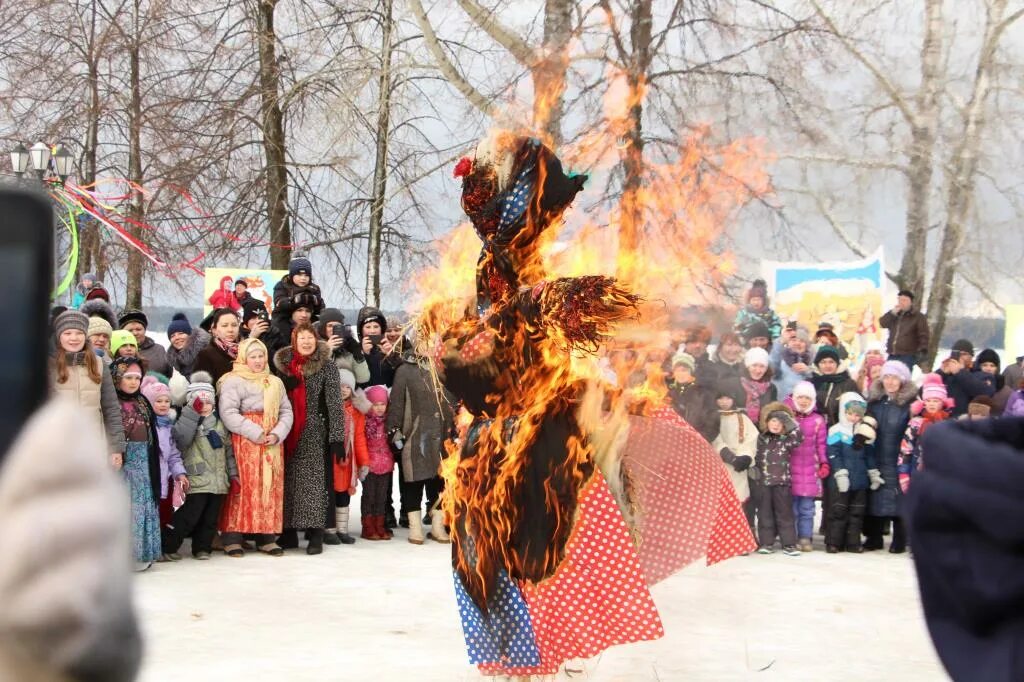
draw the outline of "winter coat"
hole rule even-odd
[[[215,386],[222,376],[232,371],[234,360],[215,341],[211,340],[209,344],[199,352],[194,364],[193,372],[203,371],[209,373],[213,380]]]
[[[880,320],[880,327],[889,330],[886,349],[888,355],[911,355],[919,358],[926,355],[928,347],[930,335],[927,317],[916,309],[895,313],[891,310],[883,315]]]
[[[84,408],[95,418],[105,432],[110,453],[123,453],[125,449],[125,438],[119,402],[108,367],[103,364],[101,382],[97,385],[89,376],[86,361],[100,361],[89,349],[67,354],[68,380],[63,384],[58,384],[56,379],[55,360],[50,359],[50,382],[56,396],[63,397]]]
[[[200,353],[211,343],[212,337],[208,332],[200,327],[196,327],[192,331],[184,348],[179,350],[172,345],[167,349],[166,354],[167,361],[170,368],[179,372],[186,377],[190,377],[193,372]]]
[[[1002,416],[1007,417],[1024,417],[1024,389],[1017,389],[1008,399]]]
[[[816,390],[816,405],[818,413],[824,416],[829,427],[838,423],[841,418],[839,404],[840,396],[848,392],[858,392],[857,384],[846,369],[845,364],[841,364],[837,372],[831,375],[817,374],[810,379]]]
[[[160,499],[166,499],[168,495],[168,480],[187,473],[183,463],[182,455],[172,436],[173,420],[173,414],[164,419],[156,416],[156,431],[160,448]]]
[[[241,309],[241,304],[235,295],[233,290],[226,291],[222,289],[218,289],[209,297],[208,301],[212,308],[217,309],[226,308],[236,312]]]
[[[347,352],[343,348],[339,348],[334,351],[332,358],[335,365],[339,370],[344,369],[350,371],[354,375],[357,385],[370,380],[370,372],[365,358],[361,354],[358,359],[351,353]]]
[[[817,474],[820,465],[828,463],[827,450],[828,427],[824,417],[813,406],[808,414],[799,412],[790,397],[783,402],[792,409],[803,436],[801,443],[793,450],[791,458],[792,492],[794,496],[809,497],[817,497],[821,495],[821,484]]]
[[[336,458],[334,464],[334,488],[336,492],[354,494],[356,490],[356,484],[359,468],[369,465],[369,456],[367,446],[365,428],[365,413],[369,410],[370,404],[361,391],[356,391],[350,400],[344,401],[345,417],[345,459],[339,462]]]
[[[718,436],[720,421],[713,390],[704,387],[698,382],[692,382],[688,384],[680,384],[671,380],[668,385],[668,397],[674,410],[681,417],[710,443]]]
[[[714,374],[715,382],[711,387],[718,387],[722,382],[738,381],[747,373],[742,354],[735,363],[729,363],[721,359],[716,352],[715,357],[710,363],[710,367]]]
[[[770,433],[767,429],[767,415],[777,410],[787,411],[792,417],[792,411],[781,403],[770,403],[763,412],[760,427],[762,432],[758,437],[755,463],[762,486],[788,486],[792,485],[791,466],[791,452],[802,443],[804,436],[798,424],[794,424],[794,428],[778,435]]]
[[[307,286],[299,287],[293,284],[289,275],[285,275],[275,285],[273,291],[274,308],[272,315],[272,319],[275,323],[279,321],[291,321],[291,316],[299,306],[295,300],[295,296],[306,295],[312,296],[312,318],[315,320],[324,308],[324,304],[320,287],[311,281]]]
[[[318,528],[328,521],[328,513],[333,520],[333,484],[334,462],[330,452],[331,444],[343,447],[345,430],[339,375],[331,359],[329,350],[324,342],[318,340],[316,349],[302,367],[305,391],[306,419],[293,452],[286,452],[284,503],[284,527],[289,528]],[[291,373],[289,366],[294,357],[294,348],[288,347],[277,352],[274,357],[274,365],[279,375],[283,377],[286,388],[292,389],[299,382]]]
[[[774,344],[770,354],[771,368],[773,376],[773,382],[777,390],[777,394],[781,399],[790,396],[794,388],[799,382],[810,379],[812,375],[812,370],[809,365],[807,372],[799,373],[783,360],[783,344]]]
[[[1020,383],[1024,375],[1024,355],[1016,358],[1015,363],[1009,365],[1004,369],[1002,374],[1004,381],[1004,385],[1015,391],[1020,388]]]
[[[898,461],[901,445],[910,417],[910,407],[917,393],[917,387],[911,382],[905,383],[894,397],[890,398],[885,391],[880,378],[874,383],[868,396],[868,413],[877,421],[875,448],[877,468],[885,482],[878,490],[869,492],[868,505],[868,515],[882,517],[895,517],[900,513],[899,504],[902,497],[898,482]]]
[[[231,433],[240,435],[255,443],[264,436],[263,426],[244,417],[247,412],[264,412],[263,389],[255,383],[237,376],[227,377],[219,386],[218,412],[224,425]],[[280,443],[284,443],[293,423],[293,415],[291,405],[282,385],[282,395],[277,424],[270,433],[276,435]],[[270,381],[281,381],[276,376],[269,376]]]
[[[866,444],[860,451],[853,447],[854,427],[847,417],[845,407],[851,399],[861,400],[859,394],[844,394],[840,401],[838,423],[829,429],[827,443],[827,453],[831,471],[830,476],[834,479],[837,471],[847,470],[850,491],[868,490],[870,485],[868,470],[877,468],[874,445]]]
[[[772,342],[781,336],[782,328],[781,320],[773,309],[765,307],[759,310],[753,310],[748,305],[738,310],[734,324],[734,331],[745,340],[749,340],[748,334],[750,329],[755,323],[760,322],[767,326],[770,332]]]
[[[387,415],[380,417],[368,414],[365,420],[365,430],[370,471],[379,475],[385,474],[390,475],[394,465],[394,457],[387,434],[387,427],[386,423]]]
[[[757,452],[758,430],[742,408],[736,410],[720,411],[720,425],[719,434],[712,444],[716,452],[718,452],[728,472],[739,500],[744,502],[750,495],[748,471],[736,471],[733,465],[733,457],[738,456],[747,456],[751,458],[751,467],[756,458]],[[722,448],[728,448],[732,453],[731,457],[722,454]]]
[[[357,383],[359,389],[377,385],[383,385],[391,388],[394,383],[396,369],[404,362],[398,353],[393,353],[386,355],[380,347],[376,346],[365,357],[369,377],[366,381]]]
[[[166,377],[170,377],[170,369],[165,348],[147,336],[139,347],[139,354],[146,364],[147,371],[158,373]]]
[[[908,423],[900,449],[900,455],[897,461],[897,469],[899,477],[913,478],[915,474],[923,465],[922,437],[934,424],[950,419],[949,413],[943,410],[932,414],[923,411],[923,403],[914,402],[911,408],[912,416]]]
[[[741,379],[741,385],[746,395],[744,403],[747,415],[757,425],[760,421],[760,416],[765,406],[778,400],[778,390],[769,378],[764,381],[756,382],[750,377],[748,372]]]
[[[175,444],[182,453],[182,459],[186,473],[189,479],[190,493],[225,494],[229,492],[230,479],[239,475],[229,432],[215,414],[203,417],[193,409],[191,405],[183,407],[172,431]],[[221,447],[214,447],[210,439],[210,433],[216,433]]]
[[[963,368],[955,374],[949,374],[939,370],[935,373],[941,376],[946,387],[949,396],[955,403],[951,414],[955,418],[967,413],[967,407],[973,398],[983,395],[991,395],[988,385],[977,377],[969,370]]]
[[[413,358],[404,362],[396,371],[387,417],[387,429],[390,434],[396,429],[402,432],[404,443],[400,457],[400,462],[403,479],[407,482],[423,481],[437,476],[444,448],[444,441],[454,420],[454,396],[446,391],[440,394],[435,390],[433,379],[426,360],[418,362]]]

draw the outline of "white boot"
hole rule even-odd
[[[429,533],[429,537],[437,542],[446,544],[451,542],[450,537],[445,528],[444,519],[444,513],[439,504],[436,504],[431,510],[431,529]]]
[[[342,544],[354,544],[356,539],[349,534],[349,507],[336,508],[336,521],[337,535]]]
[[[418,511],[408,513],[407,516],[409,523],[409,531],[408,542],[413,544],[422,545],[424,542],[424,537],[422,521],[420,516],[420,512]]]

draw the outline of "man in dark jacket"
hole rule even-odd
[[[882,316],[880,323],[882,327],[888,330],[887,351],[889,359],[902,362],[912,370],[927,354],[930,335],[927,319],[924,314],[914,308],[914,294],[907,290],[901,290],[898,294],[896,307]]]
[[[704,386],[695,376],[696,363],[693,357],[684,351],[673,357],[673,373],[668,385],[669,397],[672,406],[678,414],[710,443],[718,436],[720,429],[720,419],[714,393],[714,386]]]

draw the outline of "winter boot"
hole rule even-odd
[[[324,530],[323,543],[327,545],[340,545],[341,541],[339,538],[336,527],[333,526]]]
[[[296,529],[285,529],[278,539],[277,544],[280,548],[285,550],[298,548],[299,546],[298,534]]]
[[[335,512],[337,531],[337,538],[341,544],[355,544],[355,539],[349,533],[349,507],[336,508]]]
[[[812,542],[810,538],[801,538],[798,543],[799,548],[801,552],[809,552],[813,551],[813,547]]]
[[[391,540],[393,537],[393,532],[386,527],[385,517],[382,515],[375,516],[375,526],[379,540]]]
[[[362,532],[361,530],[361,538],[368,540],[377,540],[381,539],[377,536],[376,523],[376,517],[365,515],[361,517]]]
[[[436,503],[433,508],[429,510],[431,520],[430,524],[431,528],[428,536],[432,539],[440,543],[450,543],[451,539],[444,525],[444,513]]]
[[[417,545],[422,545],[424,542],[424,533],[419,511],[414,511],[407,514],[409,529],[408,542]]]
[[[323,550],[325,532],[324,529],[311,529],[309,532],[309,542],[306,551],[307,555],[314,555],[321,554]]]

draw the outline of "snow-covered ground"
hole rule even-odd
[[[450,546],[429,542],[422,547],[406,543],[406,530],[399,529],[393,541],[326,547],[323,555],[309,556],[297,549],[278,559],[252,552],[242,559],[231,559],[218,552],[207,563],[192,560],[185,546],[183,562],[156,565],[136,579],[137,605],[148,643],[142,681],[205,680],[291,681],[378,680],[452,681],[481,679],[466,660],[450,572]],[[798,557],[750,555],[712,567],[693,566],[652,589],[667,632],[659,641],[612,648],[600,657],[569,667],[586,672],[558,678],[581,680],[802,680],[859,681],[867,679],[946,680],[925,628],[910,558],[882,553],[826,555],[818,543],[816,552]]]

